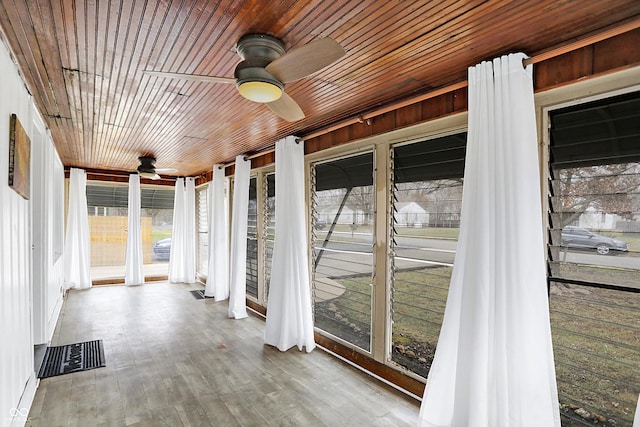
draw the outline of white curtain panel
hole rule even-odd
[[[216,301],[221,301],[229,298],[229,249],[226,207],[224,190],[225,184],[225,168],[221,165],[214,165],[213,170],[213,179],[210,184],[209,203],[209,247],[208,273],[205,292],[205,296],[210,297],[214,297]]]
[[[169,267],[169,280],[173,283],[195,283],[195,186],[193,178],[177,178],[175,186],[174,209],[172,239]]]
[[[246,259],[247,237],[248,208],[249,192],[250,169],[251,163],[249,159],[245,160],[245,156],[241,155],[236,157],[235,166],[233,199],[232,218],[231,241],[230,274],[229,317],[239,319],[247,317],[246,306]]]
[[[184,283],[192,283],[196,282],[196,248],[197,244],[196,223],[195,183],[195,178],[187,177],[185,183],[185,195],[184,218],[184,229],[185,237],[183,241],[184,245],[185,278]]]
[[[469,69],[469,122],[460,232],[444,319],[433,364],[430,371],[419,417],[420,426],[462,426],[493,427],[560,426],[548,307],[538,155],[531,66],[523,67],[524,54],[518,53],[485,62]]]
[[[64,251],[65,269],[65,288],[84,289],[91,287],[90,268],[90,252],[89,235],[88,216],[86,192],[86,176],[85,171],[81,169],[71,168],[70,172],[69,195],[69,201]]]
[[[181,282],[184,275],[184,267],[182,249],[184,236],[183,232],[184,226],[184,201],[185,197],[184,186],[184,178],[177,178],[175,184],[172,235],[169,266],[169,280],[174,283]]]
[[[125,285],[130,286],[144,284],[143,260],[141,222],[141,198],[140,179],[139,174],[135,173],[129,175],[128,204],[128,225],[125,264]]]
[[[277,142],[275,155],[276,161],[276,220],[275,237],[265,332],[265,342],[284,352],[295,345],[300,351],[304,346],[308,353],[315,348],[307,246],[305,203],[304,148],[302,142],[296,143],[296,137],[288,137]]]

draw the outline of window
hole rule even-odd
[[[264,199],[263,233],[264,255],[264,303],[266,303],[268,298],[268,290],[271,274],[272,259],[273,253],[275,233],[275,174],[271,173],[264,176],[263,182],[265,187],[263,191],[266,196]]]
[[[88,206],[92,280],[119,278],[124,277],[124,273],[128,220],[128,187],[124,185],[102,185],[94,182],[87,185],[87,202]],[[167,276],[168,265],[171,242],[174,192],[173,188],[141,187],[141,228],[145,276]]]
[[[90,263],[92,280],[98,280],[124,277],[126,245],[128,222],[128,186],[98,185],[89,183],[86,190],[87,198],[90,245]],[[151,229],[143,223],[142,227],[143,233],[143,245],[145,241],[145,231]],[[150,254],[143,254],[146,260]],[[150,233],[146,238],[149,243]]]
[[[197,235],[197,270],[198,274],[206,278],[208,273],[208,214],[208,200],[209,188],[208,185],[196,189],[196,195]]]
[[[550,261],[551,277],[582,282],[623,286],[637,286],[640,270],[640,158],[640,92],[611,99],[562,109],[551,112],[550,181],[550,226],[551,230]]]
[[[173,187],[145,187],[141,187],[141,215],[143,235],[143,240],[144,268],[145,276],[168,276],[168,271],[169,256],[171,248],[171,241],[173,221],[173,210],[175,191]]]
[[[373,248],[374,191],[373,180],[373,152],[313,165],[314,174],[312,207],[313,211],[313,288],[315,327],[369,352],[371,347]]]
[[[256,299],[258,298],[258,212],[257,189],[257,178],[253,176],[250,180],[249,191],[248,214],[247,239],[246,260],[246,294]]]
[[[458,238],[462,195],[462,183],[466,142],[466,134],[462,133],[434,139],[392,147],[392,184],[391,271],[391,361],[423,377],[427,377],[433,358],[443,318]]]
[[[571,425],[631,425],[640,389],[640,325],[640,279],[640,99],[638,92],[556,110],[550,112],[550,181],[549,190],[550,226],[549,259],[551,320],[559,395],[564,422]]]

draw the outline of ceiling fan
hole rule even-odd
[[[305,116],[300,106],[284,91],[285,84],[308,76],[333,63],[346,53],[340,44],[331,38],[321,38],[287,52],[282,41],[274,37],[264,34],[250,34],[241,37],[236,46],[236,50],[242,61],[235,67],[234,78],[224,77],[162,72],[145,70],[145,74],[152,76],[183,79],[218,83],[235,84],[240,94],[247,99],[256,102],[265,103],[270,110],[285,120],[291,122],[302,120]]]
[[[146,156],[142,156],[137,159],[141,162],[137,169],[138,174],[142,177],[154,180],[161,179],[160,173],[170,173],[177,172],[177,169],[173,168],[155,168],[156,159],[154,157]]]

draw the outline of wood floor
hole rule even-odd
[[[413,426],[417,424],[419,403],[318,349],[309,354],[292,349],[285,353],[263,344],[264,321],[254,316],[240,320],[227,319],[227,303],[195,299],[189,291],[201,287],[157,282],[137,287],[111,286],[95,287],[86,291],[71,291],[66,299],[51,345],[57,345],[99,339],[104,342],[107,367],[41,380],[28,420],[27,426],[332,426]]]

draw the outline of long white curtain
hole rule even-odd
[[[246,306],[246,260],[248,211],[250,168],[251,164],[250,160],[245,160],[244,155],[236,156],[235,167],[233,201],[232,218],[231,241],[230,274],[230,290],[228,316],[231,318],[239,319],[247,317]]]
[[[91,287],[90,268],[90,254],[89,235],[88,216],[86,192],[86,176],[85,171],[81,169],[71,168],[70,172],[69,195],[69,201],[66,233],[65,238],[64,256],[65,262],[65,288],[84,289]]]
[[[276,143],[276,214],[275,237],[265,332],[265,342],[284,352],[295,345],[300,351],[304,346],[309,353],[315,348],[307,250],[304,187],[304,148],[302,142],[296,143],[295,137],[288,137]]]
[[[512,54],[469,68],[469,123],[462,206],[460,234],[445,313],[434,361],[429,374],[420,413],[420,426],[451,426],[507,427],[514,426],[560,426],[547,296],[537,139],[533,96],[532,67],[523,68],[524,54]]]
[[[128,204],[128,226],[126,250],[125,265],[125,285],[130,286],[144,284],[143,260],[141,226],[141,198],[140,179],[139,174],[135,173],[129,175]]]
[[[173,283],[192,283],[196,281],[195,272],[196,267],[195,250],[195,184],[193,178],[177,178],[175,186],[174,209],[173,222],[172,241],[169,266],[169,280]]]
[[[225,179],[225,169],[220,165],[214,165],[213,170],[213,179],[210,185],[209,204],[209,253],[207,282],[205,292],[205,296],[210,297],[214,297],[216,301],[221,301],[229,298],[229,253],[226,206],[224,193]]]

